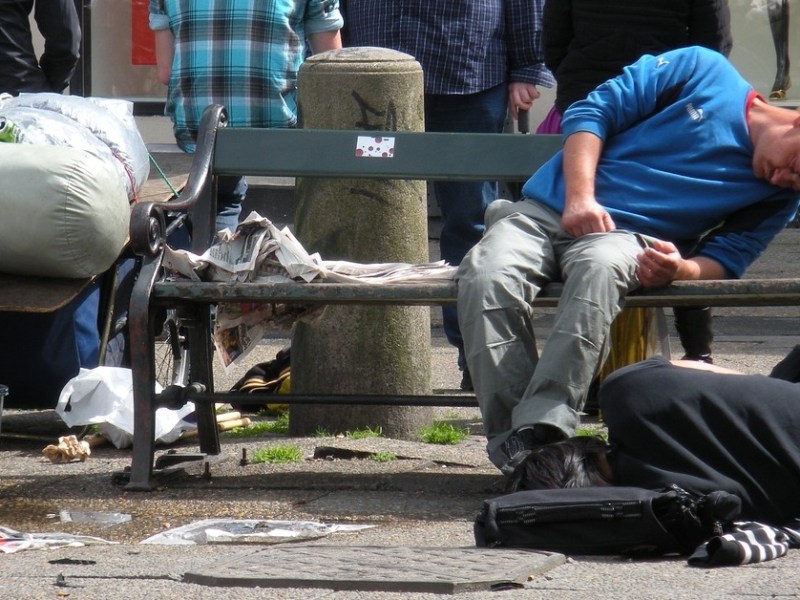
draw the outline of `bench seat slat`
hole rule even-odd
[[[234,302],[239,301],[289,303],[330,304],[425,305],[451,304],[455,302],[457,290],[455,282],[434,282],[418,284],[397,283],[381,285],[370,284],[310,283],[236,283],[173,281],[154,284],[153,299],[162,303],[175,302]],[[637,291],[627,297],[625,305],[631,307],[704,305],[711,306],[800,306],[800,278],[783,279],[680,281],[663,288]],[[555,283],[545,287],[535,302],[540,307],[556,307],[563,285]]]

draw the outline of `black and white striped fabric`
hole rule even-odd
[[[717,566],[731,566],[768,561],[784,556],[790,548],[800,548],[800,519],[795,519],[784,527],[776,527],[756,522],[735,522],[731,531],[723,535],[714,537],[699,547],[688,560],[689,565],[702,567]]]

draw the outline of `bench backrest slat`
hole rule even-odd
[[[561,135],[406,132],[381,132],[289,129],[221,128],[217,133],[212,169],[215,174],[236,175],[298,177],[339,177],[441,180],[485,180],[524,181],[561,147]],[[393,138],[393,154],[389,157],[359,157],[358,150],[364,138]]]

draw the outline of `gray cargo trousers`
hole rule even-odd
[[[497,200],[488,207],[486,214],[486,234],[467,255],[458,269],[458,314],[467,360],[482,415],[490,460],[500,468],[508,461],[501,447],[507,436],[520,427],[541,423],[557,427],[567,436],[574,435],[590,384],[608,354],[607,340],[612,322],[623,307],[626,294],[640,285],[636,277],[637,257],[642,251],[641,236],[622,230],[574,238],[562,229],[560,214],[537,202]],[[533,325],[533,300],[546,283],[561,280],[564,286],[552,330],[540,354],[537,349]]]

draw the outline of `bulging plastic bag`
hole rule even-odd
[[[132,377],[130,369],[114,367],[99,367],[92,369],[81,369],[78,375],[67,383],[61,393],[55,411],[69,427],[94,424],[98,426],[99,433],[108,439],[117,448],[125,448],[131,446],[134,427]],[[167,444],[174,442],[185,432],[196,429],[196,425],[183,419],[194,412],[194,404],[189,402],[178,410],[163,408],[156,409],[155,442]],[[161,392],[161,386],[156,383],[156,391]]]
[[[0,115],[15,123],[22,133],[18,143],[41,145],[55,145],[79,148],[108,160],[118,172],[120,182],[126,190],[129,200],[134,201],[149,176],[149,153],[133,118],[133,103],[125,100],[106,98],[88,98],[51,93],[34,93],[11,97],[5,94],[0,99]]]

